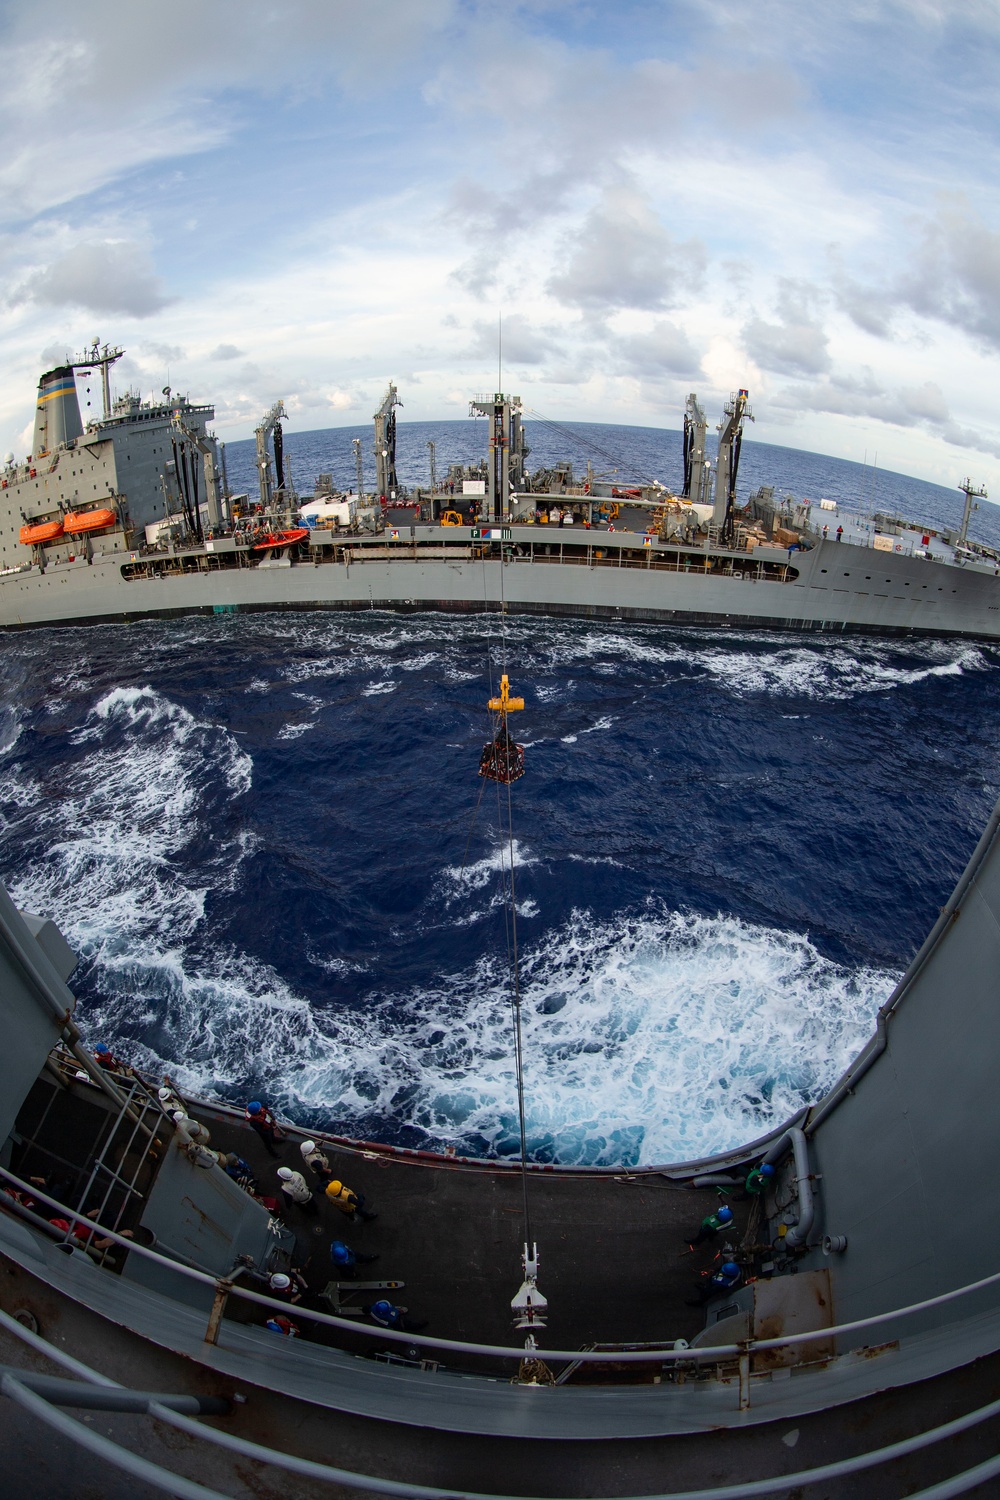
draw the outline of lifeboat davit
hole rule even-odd
[[[53,541],[61,537],[64,532],[64,522],[60,520],[30,525],[21,526],[19,534],[19,543],[26,545],[33,545]]]
[[[252,550],[267,550],[285,547],[299,542],[309,536],[308,528],[294,528],[283,532],[265,534],[256,540],[252,546]]]
[[[63,528],[67,534],[83,534],[103,529],[116,523],[117,519],[115,511],[109,508],[100,508],[83,512],[67,514],[64,519]]]

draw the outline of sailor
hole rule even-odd
[[[292,1337],[300,1336],[300,1328],[281,1313],[267,1319],[265,1326],[268,1330],[283,1336]]]
[[[725,1261],[712,1275],[707,1277],[697,1286],[697,1300],[689,1301],[687,1305],[694,1306],[702,1305],[710,1299],[735,1289],[742,1277],[741,1267],[734,1261]]]
[[[697,1231],[684,1239],[692,1247],[712,1238],[718,1233],[731,1225],[733,1220],[733,1211],[726,1205],[722,1205],[717,1211],[704,1217]]]
[[[279,1152],[275,1148],[275,1142],[285,1138],[279,1131],[273,1114],[261,1101],[251,1100],[247,1105],[245,1111],[245,1120],[257,1133],[271,1156],[278,1156]]]
[[[842,539],[844,529],[842,525],[838,525],[836,535],[836,539],[839,543]]]
[[[759,1196],[775,1174],[775,1168],[771,1163],[766,1162],[753,1169],[748,1176],[745,1183],[745,1193],[748,1197]]]
[[[378,1254],[367,1254],[356,1251],[341,1240],[333,1240],[330,1249],[330,1256],[333,1267],[338,1276],[348,1279],[354,1279],[357,1264],[366,1264],[374,1262],[379,1258]]]
[[[284,1166],[278,1169],[281,1191],[287,1202],[295,1204],[308,1214],[318,1214],[318,1206],[311,1190],[302,1174]]]
[[[94,1049],[96,1059],[100,1066],[107,1071],[116,1072],[126,1072],[130,1071],[127,1064],[113,1054],[107,1044],[99,1041]]]
[[[168,1115],[172,1115],[176,1110],[185,1108],[184,1102],[173,1087],[170,1078],[165,1075],[163,1084],[158,1090],[158,1098],[163,1109]]]
[[[327,1156],[320,1150],[315,1141],[308,1140],[301,1142],[300,1149],[304,1164],[314,1172],[325,1183],[332,1179],[333,1173]]]
[[[235,1153],[229,1152],[226,1157],[224,1169],[229,1176],[247,1191],[254,1192],[258,1185],[249,1163]]]
[[[374,1220],[378,1214],[365,1208],[365,1195],[355,1193],[338,1180],[335,1179],[327,1184],[325,1191],[326,1198],[344,1213],[351,1222]]]
[[[268,1287],[269,1295],[276,1300],[295,1303],[301,1300],[303,1294],[307,1289],[307,1282],[295,1271],[290,1273],[280,1272],[272,1273],[268,1279]]]
[[[405,1318],[408,1308],[395,1305],[385,1299],[381,1299],[364,1308],[365,1314],[375,1323],[385,1328],[402,1331],[415,1332],[427,1326],[426,1321],[415,1323]]]

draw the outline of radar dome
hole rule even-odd
[[[13,464],[14,460],[14,456],[13,452],[9,451],[4,454],[3,459],[4,464],[9,465]]]

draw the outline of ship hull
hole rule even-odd
[[[588,548],[589,561],[551,557],[476,558],[468,546],[451,549],[455,556],[422,556],[419,547],[356,547],[350,561],[298,561],[285,566],[212,566],[202,557],[186,571],[164,569],[153,576],[130,577],[120,554],[0,579],[0,629],[254,610],[405,609],[472,611],[504,609],[512,613],[637,620],[673,624],[808,631],[1000,638],[1000,582],[990,568],[949,566],[908,557],[883,559],[868,548],[823,543],[788,564],[788,578],[781,580],[666,566],[655,552],[648,555],[648,565],[636,564],[623,547]]]

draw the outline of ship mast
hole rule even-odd
[[[489,518],[497,523],[509,518],[511,492],[523,483],[525,452],[522,418],[522,405],[520,397],[497,392],[491,396],[479,395],[470,404],[470,416],[486,416],[490,421],[490,453],[488,469],[486,512]]]
[[[967,544],[967,537],[970,520],[973,509],[978,509],[978,505],[974,505],[974,500],[981,498],[987,498],[987,492],[984,486],[975,487],[971,478],[966,477],[958,487],[965,496],[965,503],[962,523],[957,544],[957,548],[964,548]]]
[[[111,413],[110,374],[111,366],[124,355],[125,350],[117,346],[111,347],[106,344],[101,347],[96,336],[91,348],[76,356],[69,362],[75,374],[85,375],[95,368],[99,368],[102,382],[103,419],[107,419]]]

